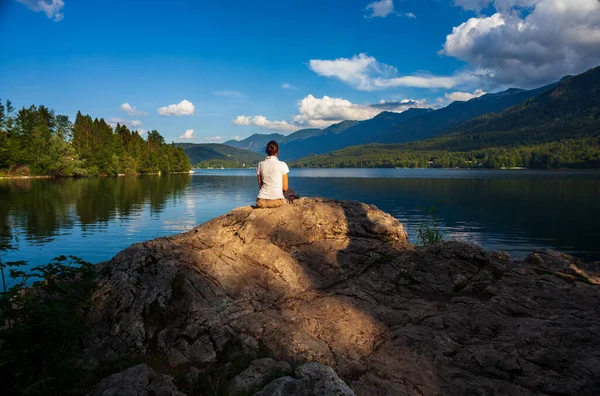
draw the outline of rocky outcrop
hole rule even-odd
[[[256,396],[355,396],[354,392],[340,379],[332,368],[318,363],[308,363],[298,367],[295,371],[296,379],[288,376],[278,378],[270,383],[261,391],[253,395]]]
[[[600,291],[594,265],[586,266],[570,257],[547,251],[538,251],[521,263],[501,252],[484,252],[477,246],[453,242],[430,247],[411,246],[401,223],[374,207],[354,202],[313,199],[301,199],[279,209],[239,208],[183,234],[133,245],[100,267],[100,284],[95,296],[83,361],[88,367],[129,353],[161,355],[173,368],[211,370],[266,355],[296,365],[313,362],[329,366],[359,395],[540,394],[600,395]],[[296,386],[304,379],[296,370],[296,378],[286,377],[262,390]]]
[[[141,364],[130,368],[120,373],[114,374],[100,381],[94,388],[89,396],[140,396],[144,395],[177,396],[185,396],[185,394],[178,391],[176,387],[173,383],[173,378],[166,375],[158,374],[144,364]]]
[[[291,374],[292,370],[289,363],[276,361],[270,358],[262,358],[252,362],[249,367],[233,378],[230,383],[228,389],[229,394],[235,395],[242,394],[246,394],[252,390],[261,389],[273,379]]]

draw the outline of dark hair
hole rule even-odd
[[[270,156],[273,156],[279,153],[279,147],[277,142],[275,141],[269,141],[266,147],[266,154]]]

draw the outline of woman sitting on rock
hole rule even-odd
[[[266,147],[266,153],[268,156],[265,160],[259,163],[257,169],[257,177],[260,190],[256,202],[256,206],[260,208],[274,208],[282,206],[286,201],[284,194],[288,189],[288,177],[289,169],[286,163],[281,161],[277,157],[279,150],[278,142],[270,141]]]

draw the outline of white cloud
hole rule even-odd
[[[405,17],[413,19],[416,19],[416,15],[414,13],[410,12],[405,12],[404,15]]]
[[[474,75],[465,72],[443,77],[425,74],[406,76],[397,76],[398,72],[395,67],[378,62],[374,57],[362,53],[351,58],[341,58],[333,60],[310,60],[309,68],[320,76],[336,78],[360,90],[369,91],[398,87],[437,88],[443,88],[450,89],[457,85],[476,79]]]
[[[385,100],[381,99],[378,103],[369,105],[370,107],[378,109],[382,111],[402,112],[411,108],[427,108],[434,107],[428,103],[426,99],[415,100],[411,99],[393,100]]]
[[[255,125],[266,129],[277,130],[286,132],[290,132],[298,130],[300,128],[296,126],[285,121],[269,121],[266,117],[262,116],[247,116],[241,115],[234,119],[232,124],[246,126]]]
[[[294,86],[286,82],[287,83],[283,83],[281,86],[282,89],[295,90],[298,88]]]
[[[221,141],[225,140],[225,139],[219,136],[214,136],[212,137],[206,137],[203,139],[204,141],[215,142]]]
[[[490,81],[496,85],[536,86],[556,80],[567,74],[576,74],[600,64],[600,2],[596,0],[510,0],[478,1],[456,0],[454,4],[473,10],[490,5],[497,11],[492,15],[475,17],[454,28],[447,37],[441,53],[467,62],[474,68],[485,70]]]
[[[405,99],[398,101],[387,101],[383,100],[376,104],[368,104],[364,105],[356,104],[344,99],[325,96],[321,98],[317,98],[310,94],[298,102],[298,114],[292,117],[292,122],[282,121],[270,121],[262,116],[248,117],[250,116],[239,116],[232,122],[237,125],[254,125],[268,129],[272,129],[289,132],[308,127],[324,128],[336,123],[346,120],[364,120],[372,118],[383,111],[402,112],[410,108],[426,108],[431,107],[425,99],[419,100]]]
[[[371,3],[367,5],[366,10],[370,12],[370,14],[365,16],[366,18],[385,17],[390,14],[394,12],[394,5],[392,0],[382,0],[376,1]]]
[[[109,117],[106,122],[110,125],[110,126],[114,128],[117,124],[124,125],[130,129],[136,128],[141,126],[142,125],[142,121],[138,120],[128,120],[116,117]]]
[[[449,103],[456,101],[467,101],[472,99],[477,98],[486,94],[486,92],[480,89],[478,89],[472,93],[466,92],[460,92],[460,91],[449,93],[445,93],[444,97],[445,97],[446,101]]]
[[[53,20],[57,22],[61,21],[64,17],[62,10],[64,6],[64,0],[16,0],[19,2],[27,6],[31,10],[37,12],[44,12],[48,18]]]
[[[187,100],[183,100],[178,104],[172,104],[168,106],[159,108],[158,110],[158,114],[164,116],[189,116],[194,115],[195,109],[194,104]]]
[[[141,128],[137,128],[139,129],[136,129],[136,132],[141,136],[142,136],[148,133],[148,129]]]
[[[120,107],[120,109],[128,114],[128,115],[133,116],[143,116],[147,115],[147,113],[142,111],[138,111],[135,106],[131,106],[129,103],[125,102]]]
[[[240,141],[241,139],[242,138],[238,135],[237,135],[233,137],[233,141],[234,140]]]
[[[189,129],[185,131],[183,135],[179,136],[179,139],[184,140],[193,140],[195,139],[193,135],[194,134],[194,130],[193,129]]]

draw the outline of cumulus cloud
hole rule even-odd
[[[369,104],[363,105],[353,103],[345,99],[326,96],[321,98],[317,98],[310,94],[298,102],[298,114],[292,117],[292,122],[282,121],[270,121],[262,116],[248,117],[250,116],[239,116],[232,122],[237,125],[255,125],[260,127],[288,132],[310,127],[317,128],[324,128],[336,123],[346,120],[364,120],[372,118],[383,111],[402,112],[410,108],[425,108],[430,107],[426,100],[416,100],[408,99],[387,101],[383,100],[376,104]]]
[[[438,88],[450,89],[460,84],[477,79],[473,74],[464,72],[449,76],[436,76],[425,74],[406,76],[398,76],[398,72],[395,67],[379,62],[373,57],[362,53],[351,58],[340,58],[333,60],[310,60],[309,68],[320,76],[336,78],[360,90],[371,91],[397,87]]]
[[[262,116],[247,116],[241,115],[232,121],[234,125],[239,125],[248,126],[253,125],[272,130],[277,130],[285,132],[291,132],[300,129],[298,126],[289,123],[285,121],[269,121],[266,117]]]
[[[143,116],[147,115],[147,113],[142,111],[138,111],[135,106],[131,106],[129,103],[125,102],[120,107],[120,109],[126,113],[131,116]]]
[[[195,107],[191,102],[187,100],[183,100],[178,104],[172,104],[165,107],[158,108],[158,114],[164,116],[189,116],[194,115],[195,111]]]
[[[394,5],[392,0],[382,0],[376,1],[371,3],[367,5],[366,10],[370,13],[364,16],[367,18],[385,17],[390,14],[394,13]]]
[[[148,133],[148,129],[141,128],[137,128],[139,129],[136,129],[136,132],[141,136],[142,136]]]
[[[477,10],[490,6],[495,9],[495,13],[489,16],[483,15],[470,19],[453,29],[452,33],[447,36],[441,54],[457,58],[468,63],[473,67],[484,71],[488,79],[496,85],[534,86],[557,80],[567,74],[577,74],[600,64],[600,2],[596,0],[492,0],[488,1],[464,0],[455,0],[455,4],[467,9]]]
[[[321,98],[317,98],[310,94],[299,102],[299,114],[292,118],[295,124],[311,127],[326,127],[334,123],[344,120],[363,120],[371,118],[378,114],[381,110],[362,105],[355,104],[347,100],[340,98],[333,98],[325,95]]]
[[[414,13],[410,12],[405,12],[404,15],[405,17],[413,19],[416,19],[416,15]]]
[[[486,94],[486,92],[480,89],[478,89],[472,93],[466,92],[460,92],[460,91],[449,93],[445,93],[444,97],[445,97],[446,101],[449,103],[456,101],[467,101],[476,98],[480,97]]]
[[[44,12],[48,18],[53,20],[57,22],[61,21],[64,17],[62,10],[64,6],[64,0],[16,0],[19,2],[27,6],[31,10],[37,12]]]
[[[281,86],[282,89],[295,90],[298,88],[288,83],[283,83]]]
[[[219,136],[213,136],[211,137],[206,137],[202,140],[206,141],[211,142],[216,142],[225,140],[225,139]]]
[[[108,118],[106,122],[112,127],[116,127],[117,124],[124,125],[130,129],[139,127],[142,125],[142,121],[138,120],[129,120],[116,117],[110,117],[112,118]]]
[[[191,140],[195,139],[193,135],[194,135],[194,131],[193,129],[189,129],[185,131],[183,135],[179,136],[179,139],[184,140]]]

